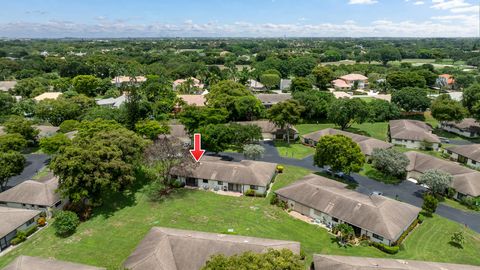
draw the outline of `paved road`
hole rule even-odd
[[[358,174],[351,174],[353,180],[358,183],[357,191],[368,195],[373,191],[378,191],[383,192],[384,195],[416,206],[421,207],[423,203],[422,194],[426,189],[409,181],[404,181],[398,185],[389,185]],[[480,233],[480,214],[471,212],[466,212],[441,204],[440,204],[437,209],[436,213],[444,217],[462,224],[465,224],[472,229]],[[292,165],[309,169],[314,171],[318,171],[321,169],[313,165],[313,156],[310,156],[302,160],[280,157],[272,142],[262,142],[262,144],[265,148],[265,156],[259,160],[282,164]],[[222,156],[228,157],[238,161],[246,158],[242,154],[238,153],[221,153]]]
[[[7,183],[7,189],[15,186],[25,181],[30,179],[47,164],[50,158],[48,155],[44,154],[27,154],[29,155],[25,155],[26,159],[26,165],[23,171],[20,175],[10,178],[8,182]]]

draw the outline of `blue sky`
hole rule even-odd
[[[0,12],[0,37],[175,37],[221,37],[225,36],[256,37],[306,36],[319,37],[342,36],[349,37],[376,36],[421,37],[428,36],[439,37],[472,36],[476,37],[480,36],[479,0],[196,0],[134,0],[4,0]]]

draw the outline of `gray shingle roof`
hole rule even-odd
[[[0,239],[24,224],[31,219],[35,217],[41,213],[40,211],[15,208],[4,207],[0,207]]]
[[[362,151],[366,155],[371,155],[374,149],[379,148],[383,149],[387,149],[393,147],[393,144],[373,138],[352,133],[330,128],[317,131],[303,135],[303,137],[317,142],[319,141],[321,137],[328,135],[338,135],[340,134],[350,138],[359,145]]]
[[[480,162],[480,144],[474,144],[470,145],[458,145],[446,148],[448,150],[452,152],[476,161]]]
[[[49,259],[45,259],[36,257],[24,256],[19,256],[11,263],[2,270],[103,270],[106,268],[102,268],[73,263]]]
[[[388,198],[383,196],[375,195],[368,196],[352,190],[346,189],[346,185],[324,177],[312,174],[306,176],[302,179],[289,186],[279,189],[275,193],[281,196],[317,210],[356,226],[382,236],[388,240],[395,241],[412,222],[418,215],[420,209],[414,206]]]
[[[457,122],[453,121],[444,123],[444,125],[454,127],[460,130],[466,131],[479,132],[480,132],[480,123],[475,120],[476,119],[470,118],[466,118],[459,122]]]
[[[316,270],[479,270],[480,267],[476,266],[455,264],[420,261],[413,260],[391,259],[372,258],[328,255],[324,255],[314,254],[313,258],[314,268]]]
[[[43,206],[48,207],[53,206],[56,202],[60,201],[60,195],[56,191],[58,184],[58,177],[54,177],[46,181],[42,182],[32,180],[28,180],[12,188],[0,193],[0,202],[9,202],[16,203],[29,204]]]
[[[266,252],[269,248],[278,249],[289,249],[298,254],[300,250],[300,243],[296,242],[230,235],[164,228],[154,227],[150,231],[130,256],[124,263],[124,267],[131,270],[196,270],[201,268],[212,255],[221,254],[228,256],[239,254],[249,251],[259,253]]]
[[[291,94],[287,93],[285,94],[256,94],[255,96],[260,100],[262,104],[267,105],[273,105],[287,100],[292,99],[292,98]]]
[[[202,179],[206,179],[248,185],[267,186],[275,174],[277,164],[259,161],[243,160],[239,162],[229,161],[225,161],[215,158],[204,156],[201,161],[189,168],[173,168],[171,174],[174,175]]]
[[[403,119],[401,120],[392,120],[389,122],[390,128],[390,137],[394,139],[399,139],[419,141],[425,141],[433,143],[440,143],[440,140],[437,135],[431,133],[433,128],[429,125],[423,122],[415,120],[407,120]]]
[[[476,197],[476,196],[480,196],[480,172],[468,168],[454,162],[441,159],[425,154],[413,151],[411,151],[404,154],[410,159],[410,163],[407,167],[407,171],[415,171],[420,173],[424,173],[429,170],[436,169],[446,172],[452,175],[453,177],[452,187],[461,193]]]

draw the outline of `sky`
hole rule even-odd
[[[0,37],[15,38],[56,38],[69,37],[92,38],[151,37],[480,37],[480,0],[244,0],[0,0],[2,4],[0,12]]]

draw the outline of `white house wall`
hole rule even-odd
[[[422,141],[409,140],[397,139],[393,138],[392,137],[391,142],[396,145],[401,145],[407,148],[412,149],[421,149],[422,147]],[[432,147],[434,150],[438,150],[439,146],[439,144],[438,143],[434,143],[433,142]]]

